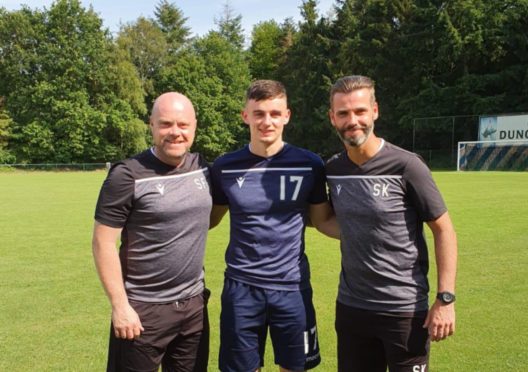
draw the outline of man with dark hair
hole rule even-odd
[[[330,159],[326,166],[330,195],[341,231],[342,264],[336,309],[336,327],[338,342],[338,370],[344,372],[364,371],[385,372],[388,365],[390,372],[421,372],[428,371],[429,340],[438,341],[452,335],[455,329],[454,295],[457,257],[456,237],[447,209],[427,167],[420,157],[385,141],[374,134],[374,123],[379,113],[372,79],[362,76],[347,76],[338,80],[331,89],[329,114],[331,122],[345,146],[345,150]],[[438,276],[437,298],[428,311],[428,254],[423,228],[424,221],[433,232]]]
[[[219,366],[222,372],[257,371],[263,364],[264,348],[269,326],[276,361],[282,371],[301,371],[317,366],[320,361],[308,260],[304,252],[304,233],[308,216],[317,228],[336,237],[339,232],[330,223],[332,217],[325,188],[324,163],[317,155],[285,143],[282,138],[283,130],[290,118],[285,88],[280,82],[268,80],[258,80],[251,84],[247,92],[242,118],[250,130],[250,144],[240,150],[225,155],[216,160],[212,167],[213,203],[211,226],[215,227],[229,208],[231,225],[230,240],[226,254],[227,268],[222,296],[221,335]]]
[[[189,99],[182,94],[171,92],[159,96],[153,106],[150,124],[153,140],[152,148],[113,165],[102,187],[96,207],[93,240],[93,252],[98,274],[112,306],[112,323],[107,371],[157,371],[161,363],[163,371],[207,371],[209,335],[203,265],[206,237],[212,203],[208,181],[208,165],[200,155],[188,152],[194,140],[196,125],[195,111]],[[116,249],[116,242],[121,237],[119,256]]]

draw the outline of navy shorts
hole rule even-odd
[[[385,372],[388,366],[390,372],[428,372],[429,339],[428,329],[423,327],[428,311],[416,312],[398,312],[394,313],[369,311],[350,307],[337,301],[336,310],[336,319],[338,366],[338,371],[343,372]]]
[[[226,278],[222,295],[222,306],[220,324],[220,342],[219,369],[224,372],[237,372],[254,371],[263,366],[267,331],[269,327],[275,358],[275,363],[286,369],[297,371],[306,370],[317,366],[321,361],[317,337],[315,311],[312,302],[312,288],[295,291],[285,291],[264,289],[245,284]]]

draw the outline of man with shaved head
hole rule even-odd
[[[193,143],[197,123],[194,109],[190,100],[180,93],[170,92],[159,96],[154,103],[149,124],[153,139],[153,147],[133,157],[114,164],[102,186],[96,208],[93,238],[93,252],[98,274],[112,307],[112,320],[107,371],[158,371],[160,364],[163,371],[207,371],[209,335],[203,265],[206,237],[212,203],[210,194],[208,164],[199,154],[188,152]],[[121,242],[118,254],[116,246],[119,237]]]

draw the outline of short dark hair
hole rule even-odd
[[[273,80],[257,80],[252,82],[246,92],[246,101],[253,100],[258,101],[276,98],[283,97],[287,99],[287,95],[286,90],[284,86],[281,82]]]
[[[332,86],[330,92],[330,106],[332,106],[332,102],[334,95],[338,93],[342,93],[347,94],[359,89],[368,88],[371,92],[371,102],[373,105],[376,101],[375,94],[375,82],[368,77],[359,75],[352,75],[348,76],[345,76],[337,80]]]

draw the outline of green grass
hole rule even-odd
[[[103,371],[105,365],[110,309],[96,275],[91,254],[91,234],[95,201],[106,172],[81,173],[14,172],[0,173],[0,294],[0,371]],[[457,331],[454,337],[432,346],[431,371],[524,371],[528,363],[528,317],[525,310],[528,304],[528,173],[468,173],[440,172],[433,174],[445,198],[457,231],[459,243],[459,271],[457,285]],[[339,244],[309,229],[307,235],[307,251],[311,262],[314,296],[323,361],[318,371],[336,371],[334,320],[334,308],[340,264]],[[228,225],[225,221],[209,234],[206,261],[207,285],[213,290],[210,302],[211,326],[210,371],[217,371],[219,301],[223,278],[225,248],[228,236]],[[276,370],[271,349],[268,344],[265,370]],[[431,288],[435,289],[435,263],[431,267]]]

